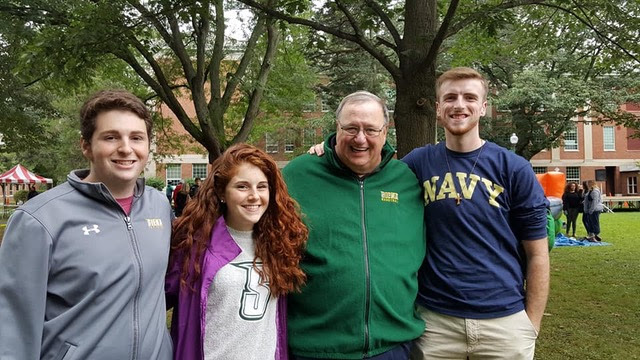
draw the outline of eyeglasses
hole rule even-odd
[[[379,129],[371,128],[366,128],[362,129],[358,127],[352,126],[345,126],[339,125],[340,129],[346,133],[351,136],[356,136],[362,131],[366,137],[373,138],[379,136],[380,134],[383,130],[386,125],[383,125],[383,127]]]

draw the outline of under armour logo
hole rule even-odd
[[[91,228],[87,228],[89,227],[85,226],[81,229],[84,231],[84,235],[90,235],[88,234],[92,231],[96,233],[100,233],[100,230],[97,224],[93,224],[93,227]]]

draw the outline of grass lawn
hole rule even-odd
[[[627,213],[601,214],[601,237],[613,246],[591,247],[570,247],[554,248],[551,252],[551,290],[548,304],[536,350],[536,359],[544,360],[587,359],[640,359],[640,212],[628,212]],[[580,223],[577,236],[586,235],[585,230]]]

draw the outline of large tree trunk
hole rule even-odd
[[[436,136],[435,90],[432,85],[435,81],[435,71],[432,67],[431,71],[426,71],[409,80],[402,79],[396,83],[397,89],[396,105],[394,115],[394,121],[396,130],[398,157],[400,158],[415,148],[430,144],[435,142]]]
[[[435,67],[435,56],[429,61],[427,57],[437,30],[437,14],[436,1],[423,1],[407,0],[405,8],[405,20],[404,35],[399,53],[401,77],[394,77],[396,84],[396,105],[394,117],[397,137],[398,157],[402,157],[414,148],[422,146],[428,143],[434,143],[436,138],[435,93],[434,85],[436,80]]]

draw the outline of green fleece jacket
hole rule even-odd
[[[392,158],[395,150],[387,143],[383,148],[382,162],[374,172],[360,179],[339,161],[333,150],[336,135],[332,134],[325,139],[325,156],[303,155],[290,162],[283,171],[290,193],[300,204],[304,219],[310,231],[306,254],[301,265],[309,278],[301,293],[289,295],[288,312],[289,345],[292,353],[299,356],[333,359],[359,359],[380,354],[401,343],[417,338],[424,330],[424,323],[413,309],[418,287],[417,273],[425,254],[425,243],[421,191],[416,176],[405,164]]]

